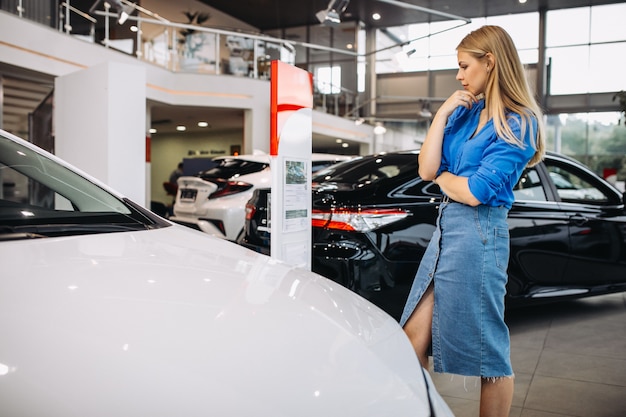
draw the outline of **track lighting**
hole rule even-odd
[[[335,26],[342,22],[340,16],[344,12],[348,5],[350,0],[330,0],[326,9],[322,10],[316,13],[316,16],[322,25],[331,26]]]

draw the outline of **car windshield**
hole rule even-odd
[[[373,184],[379,181],[410,173],[411,174],[417,175],[416,168],[417,153],[400,153],[396,154],[382,154],[369,157],[362,157],[358,158],[334,165],[317,173],[313,179],[313,183],[345,183],[359,185]]]
[[[120,199],[59,163],[7,137],[0,135],[0,182],[2,186],[0,193],[0,240],[85,234],[147,229],[168,224],[161,219],[125,199]]]
[[[199,177],[204,178],[228,178],[260,172],[269,166],[269,163],[258,162],[237,158],[223,158],[214,160],[219,164],[211,168],[198,174]]]

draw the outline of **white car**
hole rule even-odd
[[[246,155],[218,157],[214,159],[218,164],[206,171],[202,172],[195,176],[183,176],[178,179],[178,189],[173,209],[174,215],[169,219],[177,223],[200,230],[206,233],[233,241],[237,240],[243,233],[245,218],[245,206],[256,188],[266,188],[271,187],[270,156],[266,154],[255,155]],[[352,156],[313,153],[312,158],[312,171],[314,172],[338,162],[352,158]]]
[[[123,197],[96,180],[25,141],[0,131],[0,178],[3,185],[0,201],[0,415],[37,417],[254,416],[431,416],[431,407],[439,417],[452,415],[422,370],[406,336],[395,320],[356,294],[316,274],[278,262],[240,246],[167,221]]]

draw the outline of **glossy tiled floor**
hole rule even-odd
[[[512,363],[516,374],[515,391],[510,417],[626,417],[626,293],[621,293],[537,307],[512,310],[506,316],[510,328],[512,347]],[[431,373],[436,387],[457,417],[478,417],[480,379]]]

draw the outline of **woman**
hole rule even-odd
[[[510,361],[510,346],[508,329],[504,321],[504,301],[509,249],[507,214],[514,200],[513,189],[526,166],[535,164],[542,159],[544,151],[542,115],[527,83],[524,70],[511,37],[501,28],[496,26],[484,26],[468,34],[457,47],[459,70],[456,77],[464,88],[453,93],[437,111],[419,155],[419,175],[425,180],[435,180],[444,194],[435,231],[423,258],[405,307],[401,322],[423,366],[428,367],[428,350],[432,348],[434,371],[481,377],[480,416],[508,416],[513,396],[514,377]]]

